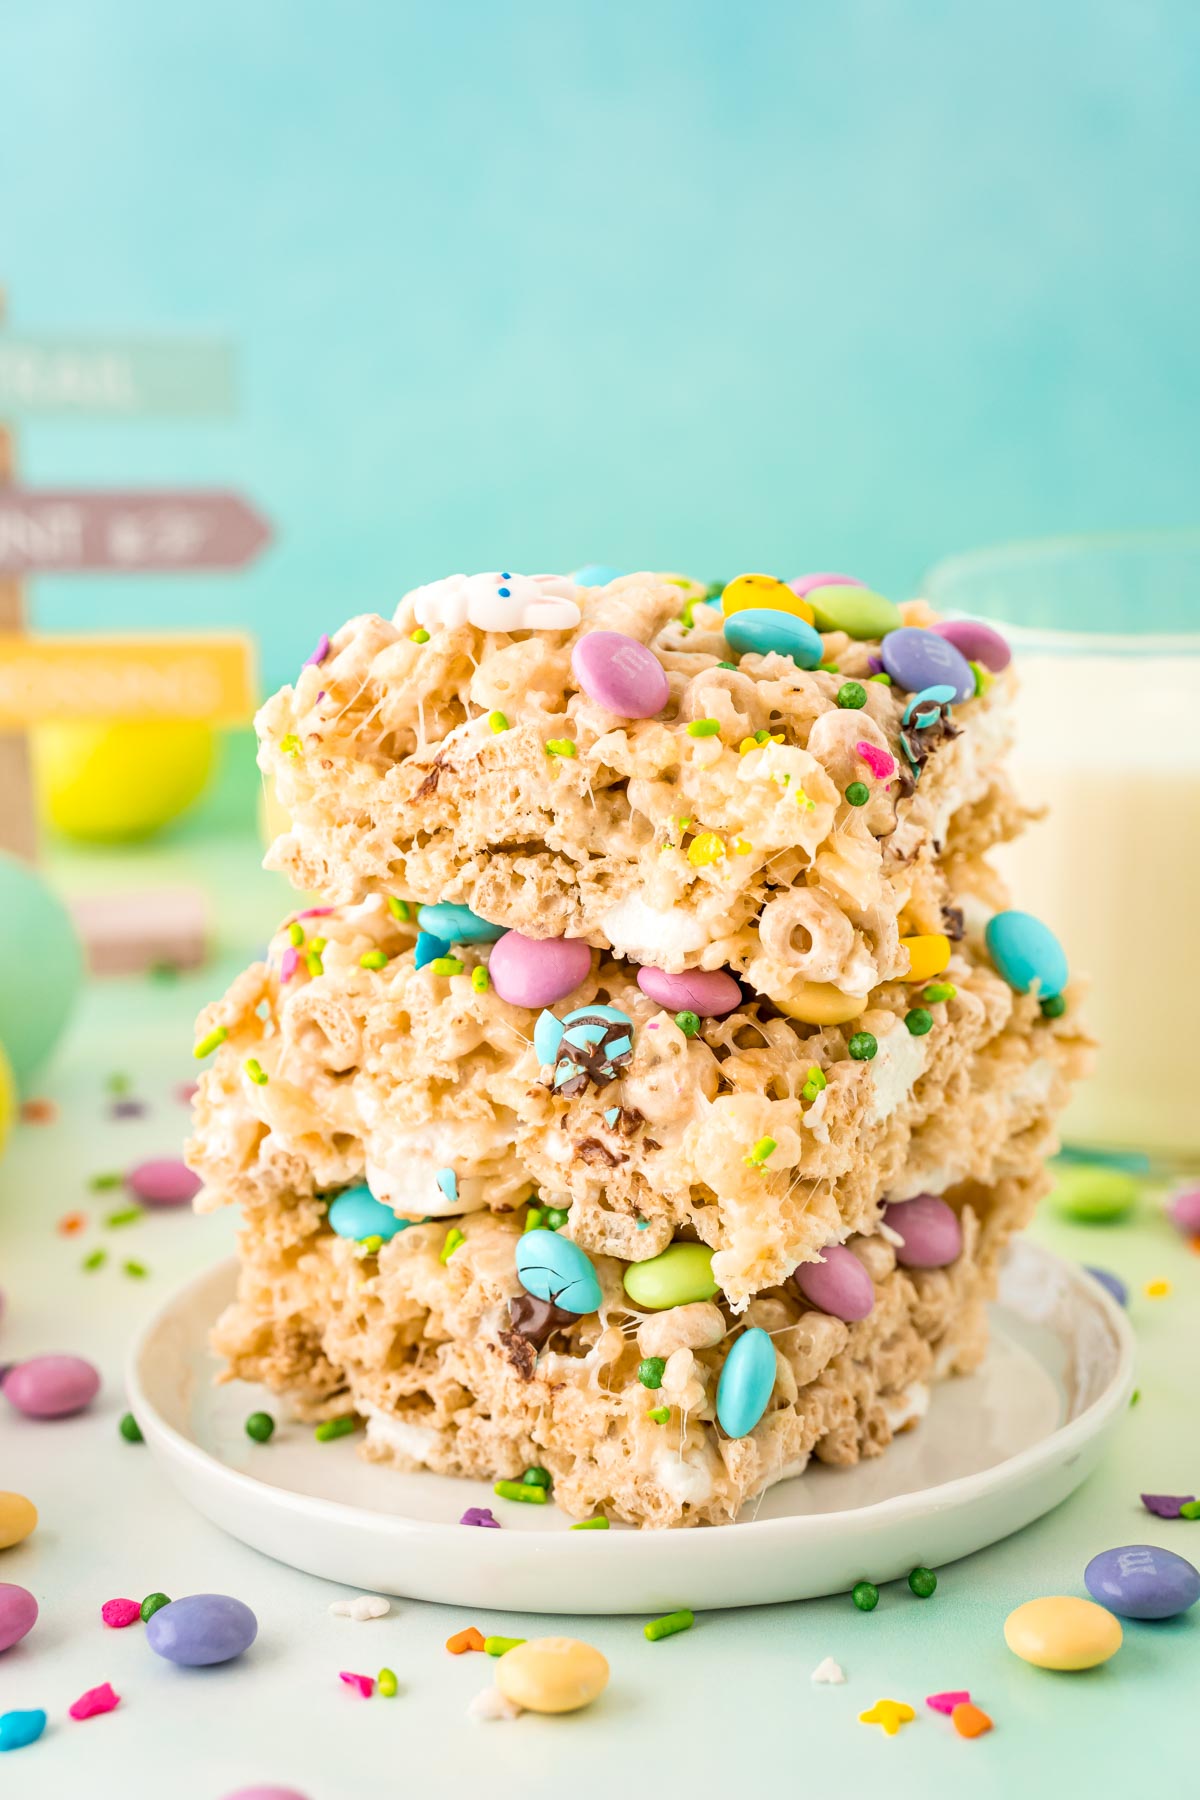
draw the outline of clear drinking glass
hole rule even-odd
[[[998,856],[1019,907],[1043,918],[1061,935],[1073,969],[1091,978],[1085,1018],[1101,1044],[1096,1072],[1080,1091],[1063,1124],[1068,1142],[1142,1151],[1161,1161],[1195,1167],[1200,1160],[1200,569],[1200,531],[1068,538],[1007,546],[947,559],[931,570],[922,589],[939,612],[983,617],[1001,626],[1012,645],[1020,682],[1014,774],[1022,800],[1049,808],[1048,815]]]

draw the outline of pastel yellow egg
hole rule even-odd
[[[198,797],[207,783],[215,753],[213,728],[200,721],[177,719],[114,721],[56,721],[39,726],[33,734],[35,775],[42,814],[60,833],[86,842],[123,842],[147,836],[172,821]]]
[[[774,577],[760,574],[746,574],[736,578],[724,588],[721,598],[722,610],[725,616],[744,610],[764,609],[788,612],[811,625],[814,621],[813,609],[806,600],[796,595],[785,583]]]
[[[582,1641],[566,1637],[550,1637],[530,1640],[503,1654],[496,1667],[496,1685],[508,1700],[526,1709],[542,1713],[566,1713],[591,1704],[606,1687],[610,1673],[607,1661],[599,1651]]]
[[[675,587],[680,590],[684,600],[694,602],[706,600],[709,585],[679,572],[656,573],[656,579],[663,584]]]
[[[945,970],[950,960],[952,948],[949,938],[941,934],[922,935],[902,937],[900,942],[909,952],[910,961],[908,970],[902,978],[910,982],[926,982]]]
[[[859,1017],[867,1009],[868,997],[849,994],[829,983],[797,981],[781,996],[776,997],[775,1003],[786,1015],[803,1022],[819,1025],[844,1023]]]
[[[24,1496],[14,1492],[0,1491],[0,1549],[11,1547],[22,1541],[32,1533],[38,1522],[37,1508]]]
[[[1016,1656],[1036,1666],[1057,1671],[1076,1671],[1092,1668],[1109,1660],[1121,1646],[1123,1639],[1122,1627],[1113,1613],[1089,1600],[1075,1597],[1057,1596],[1032,1600],[1016,1608],[1006,1619],[1004,1629],[1005,1641]]]

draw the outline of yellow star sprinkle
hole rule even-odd
[[[884,1698],[876,1702],[875,1706],[859,1715],[860,1722],[880,1725],[890,1737],[897,1734],[901,1725],[912,1721],[915,1716],[914,1709],[908,1704]]]
[[[688,847],[687,856],[690,863],[694,866],[706,866],[723,859],[726,853],[724,841],[718,834],[710,831],[699,834]]]
[[[1153,1299],[1161,1298],[1169,1296],[1172,1290],[1170,1281],[1163,1279],[1157,1279],[1146,1283],[1144,1290],[1146,1297]]]

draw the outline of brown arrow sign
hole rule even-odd
[[[136,573],[240,568],[252,561],[271,539],[269,524],[246,502],[235,493],[220,491],[142,492],[2,489],[0,493],[0,574],[19,575],[88,572]]]

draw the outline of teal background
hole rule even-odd
[[[21,441],[24,478],[45,483],[227,483],[242,488],[276,523],[279,545],[243,577],[40,583],[35,618],[44,627],[249,623],[264,639],[267,683],[286,679],[321,630],[359,609],[390,609],[405,586],[460,567],[570,567],[587,560],[722,574],[844,565],[901,594],[938,555],[1015,535],[1194,522],[1200,479],[1200,235],[1200,14],[1191,0],[844,1],[735,8],[712,1],[429,5],[225,0],[10,0],[0,24],[0,269],[14,329],[221,332],[239,346],[243,410],[232,424],[29,423]]]

